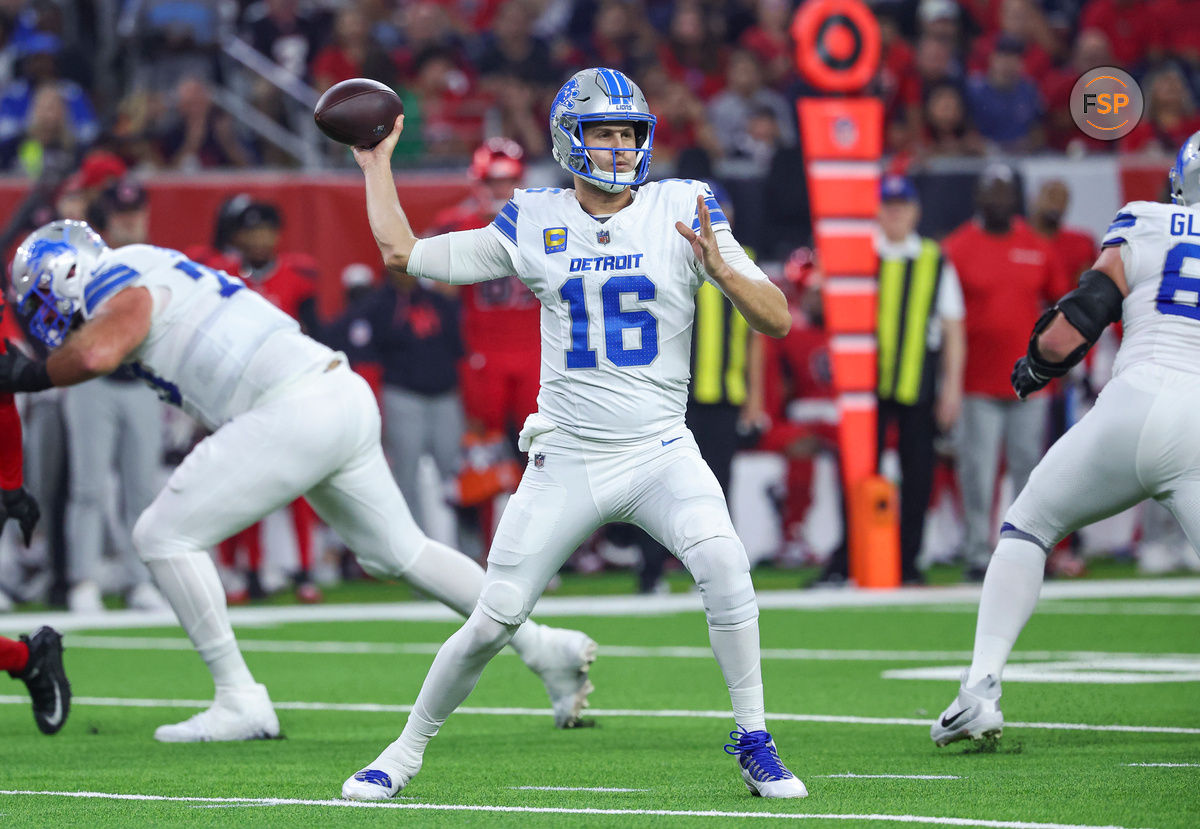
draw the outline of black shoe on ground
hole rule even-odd
[[[62,635],[51,627],[43,626],[30,635],[20,637],[27,645],[30,652],[25,670],[12,676],[25,682],[32,699],[34,719],[39,729],[48,735],[57,733],[65,723],[70,710],[71,690],[63,665]]]

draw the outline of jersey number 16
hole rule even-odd
[[[606,359],[618,367],[631,367],[649,365],[658,356],[658,320],[646,309],[622,310],[621,301],[623,294],[634,294],[639,301],[655,300],[656,287],[650,279],[643,275],[618,275],[606,280],[601,289]],[[559,293],[567,304],[571,320],[571,347],[566,352],[566,368],[571,369],[593,369],[597,367],[596,349],[589,348],[589,316],[582,277],[575,277],[564,283]],[[625,348],[624,332],[630,329],[640,329],[640,346],[636,348]]]

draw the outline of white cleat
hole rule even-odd
[[[725,746],[725,752],[736,757],[745,783],[752,795],[768,798],[804,798],[808,793],[802,781],[793,775],[780,759],[771,735],[764,730],[748,732],[739,729],[729,734],[735,742]]]
[[[1003,716],[998,704],[1001,694],[1000,682],[993,676],[989,674],[969,689],[962,685],[956,698],[951,704],[931,726],[931,738],[936,745],[941,747],[960,740],[969,739],[976,741],[999,738],[1003,730]]]
[[[371,765],[354,774],[343,783],[342,794],[343,799],[362,801],[382,801],[396,796],[412,779],[421,768],[421,759],[406,759],[402,764],[378,757]]]
[[[101,590],[96,582],[90,581],[81,581],[68,590],[67,600],[68,610],[73,613],[104,613],[106,609],[103,603]]]
[[[161,726],[154,731],[156,741],[175,743],[238,741],[278,738],[280,732],[279,723],[264,685],[254,684],[243,688],[227,689],[218,688],[213,706],[180,723]]]
[[[541,677],[552,704],[556,727],[565,729],[578,725],[583,711],[588,705],[588,695],[595,689],[589,678],[590,665],[596,660],[598,645],[583,632],[542,626],[541,635],[542,648],[526,663]]]

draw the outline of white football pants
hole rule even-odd
[[[1051,447],[1006,515],[1001,535],[1026,538],[1048,551],[1063,537],[1083,526],[1120,512],[1147,498],[1155,498],[1176,516],[1193,546],[1200,550],[1200,431],[1196,427],[1196,414],[1200,409],[1200,376],[1148,364],[1138,364],[1125,370],[1106,385],[1093,409]]]

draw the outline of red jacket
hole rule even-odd
[[[1010,380],[1013,363],[1026,352],[1032,328],[1044,309],[1070,290],[1071,285],[1056,250],[1018,217],[1007,234],[986,233],[978,222],[970,221],[951,234],[943,244],[943,249],[956,268],[963,291],[967,348],[964,384],[964,393],[1012,399]]]
[[[0,394],[0,489],[11,490],[20,488],[23,484],[22,432],[20,421],[12,394]],[[6,351],[4,340],[0,338],[0,354]],[[0,317],[3,317],[4,305],[0,300]]]

